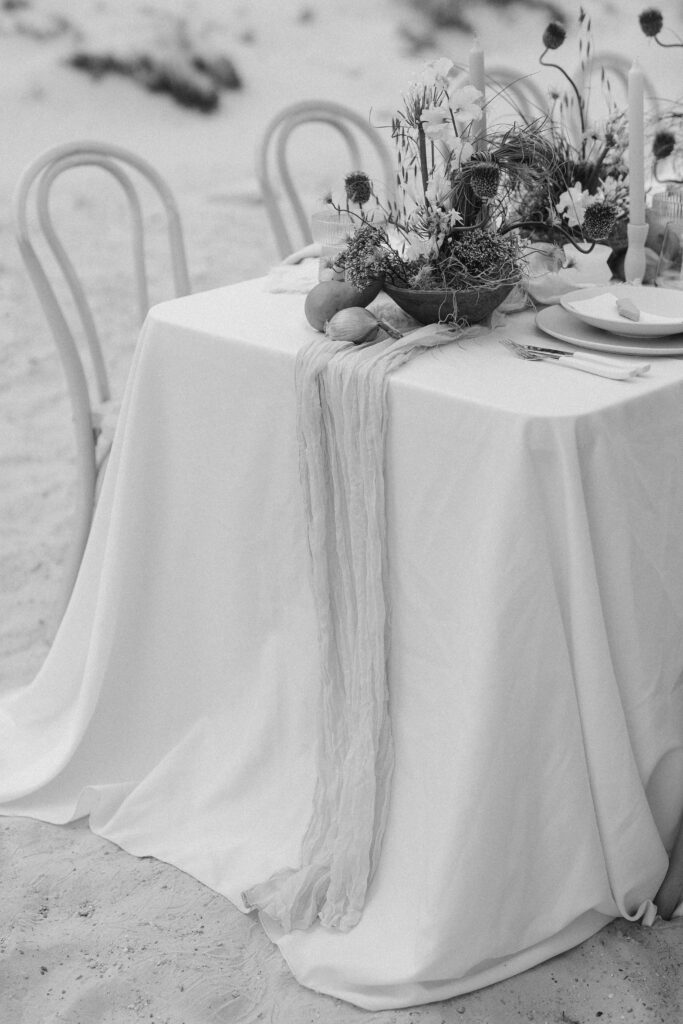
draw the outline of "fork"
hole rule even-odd
[[[616,380],[633,380],[634,373],[633,369],[617,363],[610,365],[605,361],[598,362],[577,354],[535,350],[508,338],[500,338],[501,344],[518,357],[526,360],[554,362],[567,367]]]
[[[587,350],[577,353],[551,347],[539,346],[523,343],[523,347],[531,351],[543,354],[565,356],[579,359],[586,362],[596,363],[613,367],[617,366],[622,369],[629,370],[631,376],[642,376],[650,370],[650,364],[643,362],[627,362]]]

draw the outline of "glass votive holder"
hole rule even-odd
[[[656,253],[660,252],[666,226],[669,222],[683,220],[683,195],[679,188],[670,187],[665,191],[655,194],[652,198],[651,204],[646,211],[646,220],[649,227],[646,246]]]
[[[669,221],[665,228],[655,272],[655,282],[657,286],[668,288],[683,289],[683,219]]]
[[[353,220],[350,215],[343,211],[338,212],[330,208],[325,210],[317,211],[311,216],[311,228],[313,240],[321,245],[321,251],[319,267],[319,279],[324,279],[332,275],[331,270],[336,259],[345,248],[354,226]]]

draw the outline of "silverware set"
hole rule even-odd
[[[629,380],[647,373],[651,364],[642,362],[628,362],[586,351],[578,353],[569,352],[565,350],[526,344],[507,338],[500,338],[501,344],[518,357],[525,360],[554,362],[559,365],[615,380]]]

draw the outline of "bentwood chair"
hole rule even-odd
[[[146,228],[147,218],[142,216],[150,202],[163,211],[166,224],[175,296],[188,295],[190,288],[179,210],[167,183],[147,161],[119,146],[89,141],[61,144],[44,152],[28,166],[20,178],[14,197],[15,229],[20,252],[55,342],[64,371],[72,412],[76,446],[77,492],[72,538],[62,576],[62,585],[55,614],[59,622],[72,591],[90,529],[94,509],[112,441],[117,408],[112,396],[101,337],[82,280],[63,243],[64,229],[57,230],[52,211],[53,188],[58,178],[80,166],[102,169],[122,189],[128,210],[132,249],[132,268],[137,301],[137,323],[141,324],[150,306]]]
[[[301,199],[301,187],[295,184],[291,158],[292,141],[298,130],[307,125],[327,126],[331,131],[320,133],[313,161],[318,162],[322,156],[331,154],[334,148],[331,144],[341,140],[346,162],[335,171],[336,186],[342,188],[345,174],[358,170],[367,170],[370,177],[375,177],[365,160],[366,155],[378,167],[382,182],[389,196],[394,190],[394,170],[390,152],[378,130],[365,118],[346,106],[332,101],[313,100],[297,102],[281,110],[268,124],[258,147],[256,156],[257,174],[263,200],[279,254],[283,258],[313,241],[310,224],[310,214]]]

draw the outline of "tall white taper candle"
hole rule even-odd
[[[641,225],[645,223],[644,149],[644,83],[643,72],[635,59],[628,75],[629,187],[629,222]]]
[[[624,266],[624,275],[627,282],[642,283],[645,274],[646,262],[644,247],[647,231],[645,214],[644,153],[644,83],[643,72],[635,59],[628,75],[629,187],[629,207],[628,246]]]
[[[480,45],[478,37],[475,35],[472,47],[469,52],[469,76],[471,85],[482,93],[482,105],[485,101],[486,92],[485,75],[485,61],[484,52]],[[485,136],[487,126],[485,109],[483,109],[481,118],[473,123],[473,131],[476,135]],[[482,140],[477,148],[485,148],[485,144]]]

